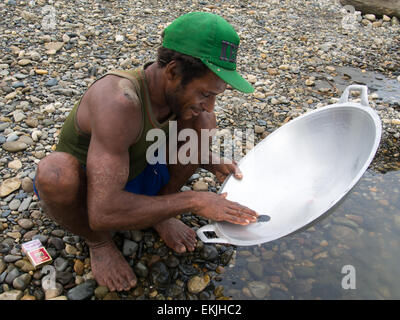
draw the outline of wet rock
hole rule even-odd
[[[108,287],[104,286],[100,286],[95,289],[94,293],[96,297],[96,298],[101,300],[104,299],[109,292],[109,291]]]
[[[136,242],[126,239],[124,239],[123,247],[122,252],[124,256],[130,256],[136,252],[138,248],[138,244]]]
[[[253,281],[249,283],[248,287],[253,296],[257,298],[258,299],[263,299],[269,294],[270,288],[266,283],[259,281]]]
[[[231,248],[229,248],[221,254],[221,263],[224,265],[228,265],[231,260],[234,253],[234,250]]]
[[[197,294],[203,291],[208,285],[210,281],[210,277],[207,275],[203,275],[205,276],[195,276],[191,277],[187,284],[188,290],[191,293]]]
[[[204,246],[201,252],[201,257],[206,260],[211,261],[215,260],[217,259],[219,255],[218,251],[214,246],[208,245],[204,245]]]
[[[352,229],[348,227],[340,225],[333,225],[331,229],[330,234],[333,238],[339,241],[346,242],[351,242],[357,239],[358,238],[358,234]]]
[[[304,280],[298,280],[294,282],[293,282],[290,287],[291,291],[292,292],[297,296],[301,296],[311,291],[312,287],[312,285],[308,282]]]
[[[166,288],[170,283],[170,275],[169,271],[167,267],[163,262],[159,261],[152,265],[150,271],[150,275],[149,275],[151,283],[158,287],[162,288]]]
[[[147,278],[149,271],[145,264],[139,261],[134,267],[134,271],[137,276],[140,277]]]
[[[298,266],[294,266],[294,273],[296,277],[301,278],[311,278],[315,277],[316,272],[313,267]]]
[[[176,256],[172,255],[168,256],[168,257],[166,261],[166,265],[170,268],[174,268],[178,266],[180,262],[178,258]]]
[[[256,261],[252,262],[249,262],[247,266],[248,270],[255,276],[258,278],[262,278],[264,269],[264,267],[262,263],[259,262],[261,261]]]

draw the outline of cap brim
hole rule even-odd
[[[204,59],[201,59],[204,64],[208,67],[219,77],[234,88],[242,92],[246,93],[250,93],[254,92],[254,89],[249,82],[248,82],[242,77],[240,75],[236,70],[228,70],[215,65]]]

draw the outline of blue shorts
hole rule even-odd
[[[146,168],[135,178],[127,182],[124,190],[132,193],[153,196],[157,195],[161,188],[169,182],[170,178],[168,168],[166,164],[161,164],[157,163],[153,165],[148,164]],[[33,182],[34,191],[40,201],[40,199],[38,192],[35,186],[35,178]]]

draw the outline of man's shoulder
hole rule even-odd
[[[100,79],[88,90],[90,105],[91,111],[101,112],[105,111],[109,112],[111,107],[113,111],[127,112],[137,114],[141,114],[141,105],[140,94],[135,86],[129,79],[118,76],[117,75],[109,74]]]

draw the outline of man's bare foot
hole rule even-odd
[[[194,251],[196,243],[196,235],[195,231],[190,228],[181,221],[175,218],[170,218],[154,226],[154,228],[167,245],[169,247],[178,253],[183,253],[187,251]]]
[[[91,264],[92,273],[99,285],[108,287],[112,291],[119,290],[117,291],[128,290],[137,285],[137,279],[132,269],[112,240],[101,242],[102,243],[92,244],[88,243],[90,252]]]

